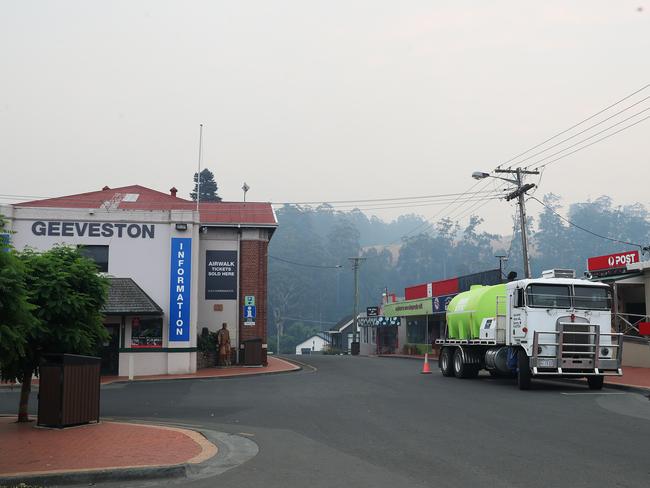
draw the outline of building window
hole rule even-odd
[[[151,318],[144,318],[134,317],[131,322],[131,348],[161,348],[163,343],[162,332],[163,321],[161,317]]]
[[[97,266],[99,272],[108,272],[109,249],[109,245],[79,245],[78,247],[81,254],[85,257],[94,261]]]
[[[427,320],[426,316],[421,316],[407,319],[407,339],[408,343],[415,344],[422,344],[426,343],[426,334]]]

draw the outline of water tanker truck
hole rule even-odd
[[[474,378],[484,369],[494,376],[516,376],[519,389],[529,389],[533,377],[586,377],[590,389],[601,389],[606,375],[621,375],[622,334],[612,333],[611,294],[608,285],[576,278],[573,270],[551,270],[543,272],[540,279],[525,279],[492,286],[477,285],[453,298],[447,308],[445,337],[435,341],[440,347],[439,365],[443,376],[462,378]]]

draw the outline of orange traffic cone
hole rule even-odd
[[[428,360],[428,353],[425,353],[425,355],[423,367],[421,374],[431,374],[431,371]]]

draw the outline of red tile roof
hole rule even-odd
[[[123,187],[103,190],[66,196],[18,203],[14,205],[20,207],[77,208],[91,209],[110,208],[110,209],[151,211],[162,210],[195,210],[196,206],[195,202],[137,185]],[[270,203],[256,202],[207,202],[199,204],[201,223],[230,225],[235,224],[277,226],[276,218]],[[129,201],[128,195],[137,195],[134,201]]]

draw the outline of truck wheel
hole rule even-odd
[[[453,369],[454,375],[458,378],[467,378],[471,377],[472,365],[465,364],[463,361],[463,356],[461,348],[456,348],[453,358]]]
[[[531,383],[531,373],[528,355],[526,353],[523,349],[519,349],[517,353],[517,378],[518,386],[520,390],[526,390],[530,389]]]
[[[603,387],[604,380],[604,376],[588,376],[587,379],[588,385],[590,390],[601,390]]]
[[[449,377],[454,376],[453,357],[453,348],[444,347],[441,352],[439,361],[439,365],[441,372],[444,377]]]

